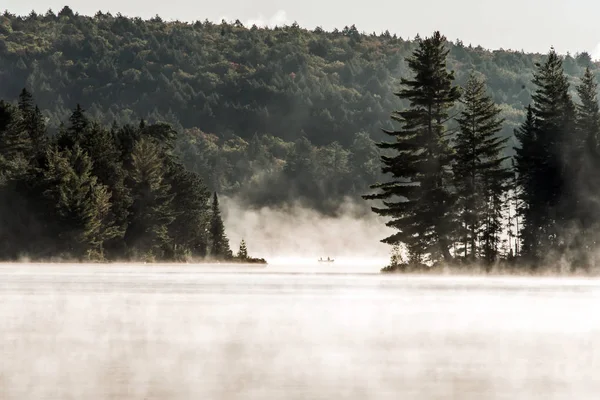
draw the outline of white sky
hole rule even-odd
[[[382,0],[378,1],[352,0],[202,0],[198,1],[182,0],[157,1],[153,0],[105,0],[101,1],[79,0],[26,0],[1,0],[0,8],[21,15],[27,14],[33,9],[41,14],[51,7],[56,13],[66,4],[81,14],[92,15],[99,10],[131,16],[150,18],[157,14],[166,20],[175,19],[191,21],[208,19],[214,21],[239,19],[245,24],[282,24],[297,21],[302,27],[313,28],[319,25],[328,30],[355,24],[360,31],[377,32],[388,30],[405,38],[412,38],[419,32],[423,37],[438,29],[451,40],[459,38],[466,44],[480,45],[493,49],[503,48],[546,53],[552,45],[559,53],[588,51],[594,56],[600,58],[600,0],[470,0]]]

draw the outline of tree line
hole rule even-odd
[[[237,21],[164,21],[159,16],[147,20],[100,12],[90,16],[80,15],[67,6],[58,10],[19,16],[6,11],[0,18],[0,98],[15,100],[21,88],[26,87],[36,98],[52,135],[56,134],[62,121],[66,121],[78,102],[84,106],[89,117],[108,127],[115,121],[121,126],[138,124],[142,118],[150,124],[168,123],[181,137],[176,149],[186,166],[201,174],[209,190],[225,195],[242,197],[250,206],[276,206],[301,200],[308,206],[331,213],[343,197],[359,197],[371,182],[380,179],[377,169],[379,153],[363,134],[376,141],[387,139],[379,128],[394,129],[387,119],[390,109],[409,106],[407,100],[394,96],[398,76],[410,74],[408,58],[419,45],[420,38],[401,38],[387,32],[365,34],[352,24],[329,32],[319,28],[307,29],[294,24],[270,29],[244,25]],[[489,95],[500,108],[504,121],[500,136],[507,139],[504,156],[513,156],[518,142],[512,131],[526,119],[526,107],[531,101],[536,85],[529,79],[544,55],[523,53],[517,49],[489,51],[457,40],[447,43],[447,63],[455,72],[455,84],[465,87],[472,67],[485,76]],[[571,82],[584,73],[586,66],[597,72],[598,67],[586,52],[563,57],[563,69]],[[364,161],[364,154],[371,154],[369,161]]]
[[[447,68],[448,51],[445,37],[437,32],[421,41],[408,62],[412,73],[401,80],[402,88],[395,94],[410,105],[393,113],[391,117],[400,127],[394,130],[383,130],[393,140],[377,143],[386,153],[381,158],[382,172],[391,176],[387,181],[374,184],[375,193],[363,196],[369,200],[379,200],[381,205],[373,207],[373,211],[390,218],[388,225],[398,231],[383,241],[395,246],[392,263],[386,270],[421,268],[424,264],[465,265],[483,264],[489,267],[501,262],[519,267],[538,268],[545,265],[565,264],[571,269],[588,268],[594,264],[594,253],[597,248],[600,207],[598,200],[600,177],[600,117],[597,94],[597,81],[591,69],[587,68],[576,87],[578,103],[571,94],[569,80],[564,71],[562,58],[552,49],[542,62],[537,63],[532,82],[535,88],[531,103],[526,108],[526,119],[514,134],[517,140],[514,157],[506,157],[507,138],[500,135],[504,121],[499,107],[492,99],[481,75],[473,71],[463,88],[454,84],[454,72]]]
[[[186,169],[175,152],[176,132],[167,124],[146,124],[143,120],[137,125],[105,127],[89,118],[78,104],[66,124],[62,124],[57,135],[47,135],[46,120],[27,89],[23,89],[16,104],[0,101],[0,255],[3,260],[16,260],[23,257],[39,260],[65,259],[102,261],[110,260],[181,261],[209,258],[215,260],[234,260],[220,212],[217,193],[210,193],[199,175]],[[237,260],[251,260],[244,242]]]

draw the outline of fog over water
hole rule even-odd
[[[280,208],[265,207],[255,210],[245,207],[239,200],[223,197],[221,201],[225,226],[230,239],[232,250],[237,251],[241,239],[246,240],[251,257],[265,257],[270,263],[281,264],[302,264],[311,263],[321,257],[325,258],[329,257],[344,261],[345,265],[351,264],[363,267],[367,264],[374,272],[382,268],[389,260],[390,246],[379,241],[394,233],[394,230],[385,226],[386,219],[379,217],[370,211],[366,202],[357,202],[349,200],[341,204],[335,216],[325,216],[314,210],[298,204]]]
[[[264,267],[174,265],[52,265],[17,264],[0,266],[0,399],[423,399],[595,399],[600,391],[600,281],[593,279],[385,276],[335,261],[334,265],[271,265]]]

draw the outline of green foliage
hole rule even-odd
[[[333,32],[303,30],[296,24],[275,29],[244,28],[240,23],[228,24],[166,22],[158,17],[148,20],[100,13],[88,18],[64,6],[60,13],[19,17],[6,12],[0,19],[0,98],[11,99],[15,104],[0,101],[0,188],[2,255],[13,258],[24,252],[34,256],[52,256],[60,237],[72,237],[72,245],[60,251],[79,257],[117,258],[122,256],[179,259],[215,254],[226,259],[232,257],[219,213],[209,206],[209,190],[244,199],[249,207],[298,202],[332,214],[344,198],[357,196],[374,182],[381,193],[369,197],[381,201],[375,211],[393,218],[389,225],[400,230],[386,242],[407,244],[407,262],[449,260],[470,246],[470,254],[494,262],[499,256],[501,231],[518,222],[518,255],[535,264],[548,257],[565,256],[578,265],[590,265],[589,250],[595,247],[600,211],[594,200],[600,174],[599,119],[595,72],[599,68],[587,53],[560,57],[552,50],[548,56],[505,50],[490,51],[445,41],[439,33],[427,39],[404,40],[388,34],[362,36],[353,25]],[[514,155],[516,176],[507,193],[504,157]],[[468,76],[473,69],[485,77],[489,99],[482,95]],[[517,202],[518,215],[502,226],[508,200]],[[467,88],[466,104],[452,109],[458,96],[454,84]],[[468,130],[468,120],[479,114],[486,121]],[[479,138],[478,150],[466,152],[469,139]],[[392,122],[381,124],[393,108]],[[399,75],[403,89],[396,95]],[[464,180],[475,170],[476,180]],[[393,123],[399,121],[401,128],[394,132]],[[35,107],[32,93],[43,110]]]
[[[536,123],[533,109],[530,105],[527,109],[527,116],[525,121],[521,127],[515,131],[515,135],[521,146],[516,148],[515,163],[515,169],[517,174],[516,185],[518,205],[517,210],[519,216],[522,217],[521,229],[519,233],[522,243],[520,254],[525,254],[530,258],[539,257],[535,239],[538,233],[538,223],[543,207],[541,196],[536,189],[537,182],[544,178],[540,168],[544,161],[541,152],[541,148],[537,143]]]
[[[449,109],[460,96],[458,88],[452,85],[454,75],[446,70],[446,59],[448,51],[445,47],[445,39],[438,31],[433,36],[422,41],[409,62],[414,78],[401,80],[404,87],[398,94],[399,98],[408,100],[411,107],[392,113],[392,119],[401,124],[401,130],[385,132],[394,138],[393,142],[377,144],[380,148],[394,150],[394,156],[382,156],[383,172],[391,174],[394,180],[371,187],[382,191],[378,194],[365,196],[366,199],[383,199],[385,208],[374,207],[373,211],[381,215],[393,217],[388,225],[400,231],[383,241],[390,244],[405,243],[416,264],[426,259],[435,262],[441,258],[450,259],[450,248],[454,227],[453,205],[455,196],[450,192],[452,181],[450,166],[452,154],[446,130]]]
[[[3,175],[8,178],[15,177],[16,175],[26,173],[29,161],[33,154],[33,148],[30,136],[25,129],[25,120],[24,116],[17,107],[0,100],[0,158]]]
[[[501,261],[514,266],[528,265],[532,267],[558,260],[574,269],[593,265],[597,242],[597,230],[600,225],[600,211],[595,200],[600,172],[600,153],[598,149],[600,130],[600,108],[597,95],[597,84],[591,69],[587,68],[577,89],[580,102],[577,106],[572,99],[568,77],[564,74],[563,59],[551,50],[544,62],[538,63],[533,79],[536,89],[522,125],[514,133],[519,144],[510,169],[504,147],[510,138],[502,137],[502,110],[487,93],[485,82],[473,74],[464,85],[461,114],[456,118],[459,130],[453,140],[453,154],[448,149],[443,122],[448,121],[444,107],[453,103],[452,76],[444,63],[443,38],[436,32],[433,37],[422,40],[410,63],[415,80],[401,79],[404,87],[397,95],[410,100],[410,105],[391,117],[402,124],[402,130],[388,132],[396,141],[377,144],[394,154],[381,156],[382,172],[391,174],[393,180],[371,186],[382,192],[363,197],[382,201],[383,207],[372,207],[376,213],[392,218],[387,224],[400,232],[382,241],[395,245],[391,263],[384,272],[422,270],[424,259],[434,266],[451,265],[471,265],[482,260],[490,268]],[[406,261],[398,261],[400,245],[404,246]],[[519,236],[513,249],[513,230],[515,226]],[[446,184],[451,177],[452,185]]]
[[[549,54],[546,62],[538,64],[538,70],[534,75],[533,81],[537,87],[528,119],[522,129],[517,135],[521,143],[521,148],[516,159],[523,186],[522,201],[522,213],[524,217],[522,256],[529,258],[533,262],[543,260],[547,257],[555,257],[563,252],[569,241],[566,230],[569,224],[574,222],[574,211],[577,206],[576,187],[571,185],[569,181],[577,176],[578,155],[582,145],[575,127],[575,107],[569,93],[569,83],[564,73],[561,58],[552,50]]]
[[[173,196],[170,185],[165,176],[164,168],[165,160],[158,144],[151,138],[143,136],[134,146],[131,156],[131,167],[128,172],[133,202],[131,209],[128,228],[125,234],[125,241],[130,248],[134,248],[142,254],[150,254],[159,259],[164,258],[165,251],[171,243],[171,239],[168,234],[168,227],[175,218],[172,206]]]
[[[66,126],[54,137],[47,136],[45,122],[28,91],[23,90],[17,106],[0,101],[0,159],[3,163],[0,184],[0,259],[13,259],[24,256],[35,259],[70,258],[81,260],[110,260],[127,258],[150,260],[184,260],[204,258],[207,254],[211,213],[208,190],[198,175],[185,169],[174,152],[175,132],[166,123],[146,125],[143,121],[136,127],[114,125],[110,131],[89,117],[80,105],[75,108]],[[227,243],[223,225],[219,215],[221,239]],[[230,251],[221,244],[220,252],[230,257]]]
[[[245,260],[249,258],[248,256],[248,252],[246,244],[243,238],[240,244],[239,249],[237,254],[237,258],[241,260]]]
[[[73,148],[60,151],[56,147],[48,150],[47,155],[47,168],[43,173],[45,190],[43,195],[53,209],[57,223],[60,227],[58,234],[60,246],[59,254],[68,254],[77,258],[82,258],[89,254],[97,254],[102,257],[104,242],[118,235],[114,227],[111,213],[110,194],[106,186],[99,183],[97,177],[92,175],[92,162],[89,156],[76,144]]]
[[[370,170],[353,162],[353,144],[356,132],[368,132],[376,142],[387,138],[380,130],[389,110],[410,105],[394,96],[396,77],[409,73],[408,59],[419,43],[383,33],[379,35],[363,35],[351,26],[334,32],[312,31],[292,26],[275,29],[248,29],[238,24],[201,22],[168,22],[155,18],[149,20],[99,13],[92,17],[78,14],[67,8],[60,18],[51,13],[44,17],[5,15],[0,26],[0,98],[14,99],[23,86],[34,94],[45,114],[52,134],[68,118],[78,102],[86,108],[90,117],[107,126],[116,121],[119,126],[136,126],[142,118],[152,124],[165,121],[180,133],[201,130],[219,138],[208,147],[177,143],[186,167],[201,175],[211,191],[243,197],[252,207],[301,201],[324,212],[333,212],[341,198],[358,196],[382,176],[376,166],[379,154],[370,158]],[[542,55],[508,50],[489,51],[457,43],[447,43],[449,67],[456,71],[456,84],[464,85],[472,68],[486,76],[492,98],[499,105],[506,120],[501,136],[510,138],[514,146],[513,130],[521,124],[534,87],[528,81]],[[348,171],[342,169],[332,174],[327,169],[329,161],[296,175],[293,180],[279,173],[288,161],[287,153],[294,143],[304,137],[315,147],[315,152],[336,142],[349,154]],[[234,134],[249,144],[254,136],[276,138],[285,144],[276,148],[266,148],[260,161],[247,154],[249,147],[228,149],[225,143],[235,139]],[[582,75],[586,67],[598,69],[584,53],[574,57],[567,56],[569,79]],[[507,155],[511,155],[513,146],[507,146]],[[133,146],[131,139],[122,145]],[[180,139],[193,142],[193,137]]]
[[[207,228],[210,222],[209,207],[210,193],[198,175],[188,171],[180,163],[171,163],[168,173],[168,178],[171,185],[171,191],[174,195],[172,203],[175,219],[169,226],[169,235],[176,245],[172,249],[174,258],[181,257],[182,253],[176,249],[191,251],[194,256],[205,257],[208,253],[208,235]]]
[[[487,94],[485,84],[482,79],[472,75],[465,86],[462,102],[465,108],[457,119],[460,129],[456,137],[454,148],[455,152],[454,176],[457,199],[457,208],[460,224],[458,241],[462,243],[463,257],[474,262],[481,255],[489,264],[497,259],[500,244],[499,236],[502,232],[503,213],[505,206],[503,197],[507,188],[506,184],[510,174],[502,165],[505,159],[501,157],[504,144],[507,140],[498,136],[504,122],[499,116],[501,111]]]
[[[33,96],[24,88],[19,96],[18,107],[22,117],[22,125],[21,130],[25,131],[28,135],[31,143],[31,157],[39,157],[45,149],[47,144],[46,129],[44,118],[39,108],[34,103]]]
[[[210,256],[215,259],[232,259],[232,252],[229,245],[229,241],[225,233],[224,225],[221,217],[217,193],[214,191],[211,209],[210,232]]]
[[[348,172],[342,169],[330,175],[325,163],[298,174],[292,181],[278,174],[289,159],[278,152],[304,137],[318,150],[337,142],[346,151],[351,152],[356,132],[368,132],[374,141],[387,140],[380,128],[393,129],[391,124],[385,122],[389,110],[410,105],[394,96],[398,76],[405,76],[410,70],[408,59],[420,42],[397,38],[389,34],[363,35],[351,26],[332,32],[289,26],[276,29],[250,29],[237,24],[201,22],[167,22],[158,18],[147,20],[103,13],[85,17],[66,7],[59,15],[17,16],[7,13],[0,23],[0,97],[14,100],[24,86],[37,98],[52,133],[69,117],[78,102],[87,110],[89,117],[108,127],[115,120],[119,126],[137,126],[142,118],[152,125],[163,121],[179,132],[198,130],[216,135],[218,142],[206,149],[186,144],[185,165],[201,175],[210,190],[227,195],[240,195],[251,205],[260,206],[299,200],[322,211],[331,212],[343,197],[361,195],[370,183],[381,178],[378,169],[365,170],[349,155]],[[492,99],[499,105],[506,120],[500,136],[512,138],[505,155],[512,155],[514,129],[522,123],[534,88],[529,79],[544,55],[507,50],[488,51],[457,42],[448,44],[448,66],[456,72],[456,83],[464,86],[472,68],[485,75]],[[226,149],[225,143],[235,139],[234,134],[249,144],[255,135],[260,139],[270,135],[286,143],[280,149],[268,148],[259,162],[248,154],[249,148]],[[564,58],[569,80],[582,75],[586,67],[597,70],[587,54]],[[378,162],[378,153],[370,159],[371,167]],[[122,144],[132,146],[132,141]]]
[[[576,188],[580,194],[577,210],[577,218],[580,224],[581,236],[578,244],[582,250],[578,261],[586,265],[590,264],[593,260],[586,260],[598,245],[598,240],[595,234],[598,230],[600,221],[600,206],[597,200],[597,191],[600,186],[600,113],[598,99],[598,87],[595,76],[588,67],[580,84],[576,89],[581,103],[577,105],[577,134],[583,144],[580,154],[580,166],[576,180]]]
[[[121,155],[116,145],[113,135],[106,129],[94,121],[89,126],[86,130],[84,135],[78,143],[90,156],[93,161],[93,173],[102,184],[106,185],[111,193],[111,211],[114,215],[115,221],[115,228],[119,234],[107,245],[109,251],[116,251],[118,252],[123,250],[122,244],[130,208],[132,204],[131,189],[126,186],[125,180],[127,172],[124,168]]]

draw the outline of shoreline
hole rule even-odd
[[[67,269],[106,268],[125,268],[129,267],[142,270],[146,269],[177,268],[208,267],[213,270],[218,269],[228,270],[238,268],[250,270],[265,269],[269,266],[273,268],[272,272],[283,274],[289,273],[300,274],[304,273],[311,274],[324,274],[343,275],[348,274],[413,278],[423,277],[432,278],[487,278],[491,279],[502,278],[537,278],[560,279],[600,279],[600,268],[593,268],[589,271],[578,270],[574,271],[562,271],[558,268],[544,268],[539,270],[494,268],[488,271],[484,268],[476,268],[470,269],[447,267],[434,267],[430,269],[419,269],[384,271],[378,268],[371,271],[353,270],[352,266],[342,265],[338,268],[328,268],[324,267],[319,271],[314,270],[315,265],[289,265],[289,269],[280,270],[281,266],[286,264],[271,264],[222,261],[174,262],[161,262],[145,263],[141,261],[82,262],[76,261],[17,261],[13,262],[0,262],[0,268],[23,268],[58,269],[63,268]]]

